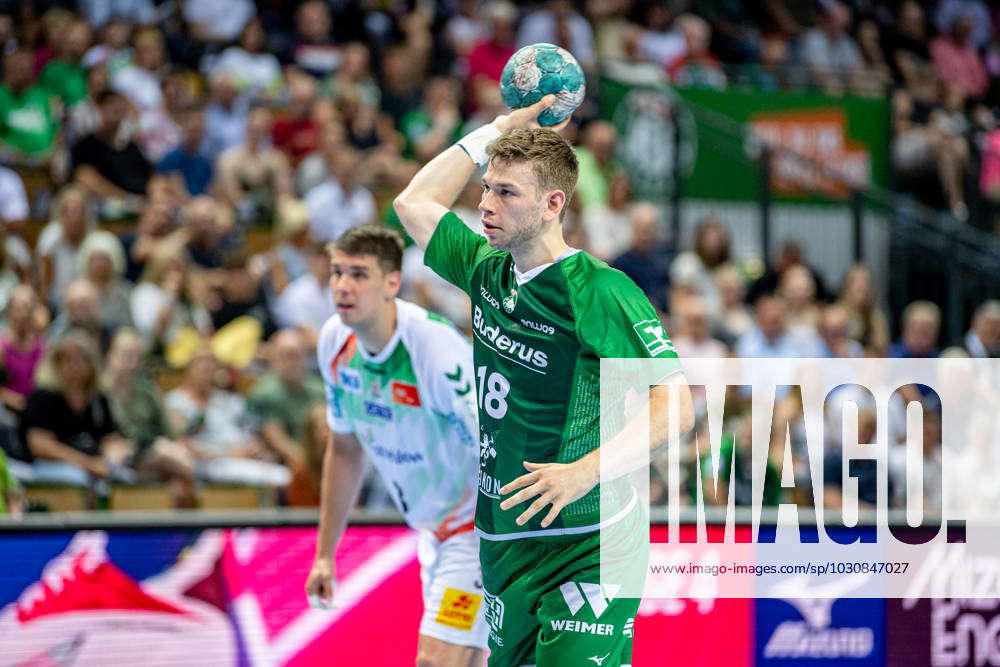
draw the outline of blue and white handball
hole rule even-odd
[[[521,48],[507,62],[502,72],[500,86],[503,102],[511,109],[522,108],[534,104],[549,94],[556,94],[557,101],[538,116],[538,123],[543,126],[556,125],[571,115],[582,102],[585,95],[585,84],[583,71],[574,56],[561,47],[545,43],[538,43]]]

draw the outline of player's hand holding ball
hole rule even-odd
[[[540,43],[523,47],[512,56],[503,69],[500,86],[502,98],[512,112],[496,119],[493,124],[502,131],[523,127],[545,127],[558,131],[567,125],[572,114],[583,101],[586,90],[583,71],[574,57],[566,50],[551,44]]]

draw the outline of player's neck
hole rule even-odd
[[[397,308],[394,300],[380,312],[378,316],[364,326],[359,325],[354,329],[359,341],[367,353],[372,356],[378,355],[386,346],[395,332],[397,324]]]
[[[561,227],[556,227],[549,232],[529,241],[518,247],[514,248],[510,251],[516,268],[520,273],[525,273],[541,265],[552,263],[570,248],[563,238]]]

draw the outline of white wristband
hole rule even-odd
[[[471,132],[461,139],[458,144],[468,155],[478,167],[484,166],[488,161],[488,157],[486,151],[487,146],[494,140],[502,135],[501,131],[491,124],[487,124]]]

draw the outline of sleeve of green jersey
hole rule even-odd
[[[484,237],[475,233],[465,225],[455,213],[449,211],[440,220],[427,246],[424,257],[424,263],[444,279],[469,293],[471,279],[475,266],[493,251],[488,245]]]
[[[619,271],[607,267],[593,272],[591,280],[574,290],[578,333],[582,342],[600,358],[678,358],[673,345],[665,332],[656,312],[646,296],[635,283]]]

